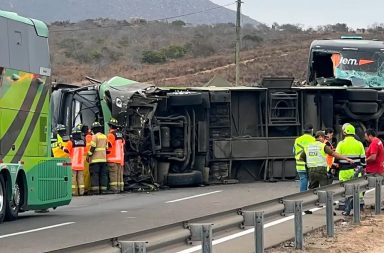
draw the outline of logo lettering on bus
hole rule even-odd
[[[351,65],[358,66],[374,63],[374,61],[370,60],[362,59],[358,60],[353,58],[349,58],[341,57],[340,62],[341,64],[346,65]]]

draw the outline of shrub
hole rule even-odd
[[[159,51],[152,51],[148,50],[150,51],[144,51],[142,54],[142,62],[145,63],[153,64],[158,63],[162,63],[166,62],[166,57],[164,53]]]

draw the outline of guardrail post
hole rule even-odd
[[[295,248],[298,249],[303,249],[303,229],[302,210],[302,201],[295,201],[295,210],[294,214],[295,218]]]
[[[356,224],[360,224],[360,190],[359,192],[360,186],[357,184],[353,184],[353,223]]]
[[[121,253],[146,253],[146,243],[148,242],[140,241],[120,241],[121,249]]]
[[[246,226],[254,226],[255,251],[257,253],[264,253],[264,212],[256,211],[244,211],[243,213],[244,221],[243,225]]]
[[[375,193],[375,214],[377,215],[381,213],[381,187],[383,178],[382,177],[378,177],[376,178]]]
[[[213,224],[192,224],[189,226],[191,233],[191,239],[192,241],[196,241],[201,240],[202,246],[202,253],[211,253],[213,252],[212,239],[212,228]]]
[[[333,213],[334,215],[333,206],[333,199],[334,193],[330,191],[319,191],[317,192],[319,200],[319,204],[325,204],[326,206],[326,220],[327,236],[330,237],[334,237],[334,218]]]
[[[285,210],[284,208],[284,213],[294,213],[295,236],[295,247],[296,249],[300,249],[302,250],[304,245],[303,240],[303,228],[302,209],[302,205],[303,201],[288,200],[284,200]]]

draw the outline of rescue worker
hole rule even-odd
[[[72,129],[71,137],[67,144],[67,145],[64,149],[65,152],[69,153],[71,159],[72,169],[72,194],[75,196],[80,196],[84,195],[84,171],[85,149],[86,144],[83,137],[81,129],[81,124]]]
[[[85,150],[84,169],[84,178],[85,194],[87,194],[91,192],[91,180],[89,168],[89,163],[86,158],[88,153],[90,149],[92,138],[92,134],[88,126],[83,125],[82,128],[82,133],[84,137],[86,144]]]
[[[338,143],[336,148],[336,152],[349,158],[353,160],[353,164],[352,164],[344,159],[338,160],[339,168],[339,181],[342,182],[348,181],[354,178],[357,169],[365,167],[365,152],[363,144],[359,141],[355,139],[355,128],[352,124],[347,124],[344,128],[344,133],[345,139]],[[348,197],[345,201],[345,203],[343,215],[349,215],[353,205],[352,201],[352,197]],[[360,172],[356,174],[361,174]]]
[[[367,174],[376,176],[377,175],[382,176],[384,173],[384,169],[383,165],[384,161],[384,149],[382,141],[378,138],[376,132],[372,129],[367,129],[365,132],[365,139],[370,143],[369,146],[366,151],[366,172]]]
[[[89,162],[89,166],[91,178],[91,194],[106,194],[110,192],[107,191],[108,179],[107,169],[106,162],[107,162],[106,157],[106,150],[108,146],[107,139],[106,135],[102,133],[103,127],[99,122],[94,122],[91,127],[93,134],[89,152],[88,153],[87,159]]]
[[[108,124],[110,128],[109,132],[107,136],[109,149],[108,147],[107,159],[109,175],[109,187],[114,193],[118,193],[124,191],[123,173],[124,153],[124,144],[125,144],[124,140],[123,135],[119,129],[119,125],[116,119],[111,118]]]
[[[296,162],[296,168],[299,178],[299,184],[300,192],[305,192],[308,188],[308,175],[306,170],[306,166],[304,161],[300,159],[301,154],[304,152],[305,147],[306,147],[311,143],[315,142],[315,138],[313,136],[313,128],[312,124],[306,124],[304,127],[304,134],[296,139],[294,143],[294,147],[293,149]]]
[[[66,128],[64,125],[60,124],[59,123],[55,129],[55,132],[52,138],[53,141],[51,145],[53,157],[58,158],[68,158],[69,156],[65,151],[64,153],[64,149],[67,144],[68,140],[69,142],[69,137],[66,133]]]
[[[328,179],[327,174],[328,170],[327,159],[327,154],[338,159],[345,160],[349,162],[349,163],[353,163],[353,160],[349,158],[339,154],[334,151],[325,144],[325,133],[322,131],[317,131],[315,135],[316,141],[312,143],[305,147],[305,151],[301,155],[301,160],[306,161],[306,165],[308,170],[309,184],[309,189],[313,189],[318,187],[328,185]]]

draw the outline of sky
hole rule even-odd
[[[384,0],[316,0],[318,1],[310,0],[242,0],[242,13],[260,22],[270,26],[274,22],[281,24],[300,24],[306,27],[315,27],[319,25],[342,23],[346,23],[349,27],[356,28],[364,28],[375,23],[384,23],[384,17],[383,13],[384,5]],[[223,5],[233,2],[230,0],[210,0],[217,4]],[[236,9],[235,4],[227,8]]]

